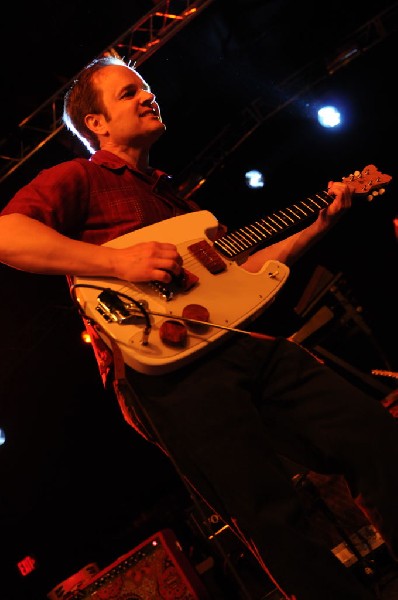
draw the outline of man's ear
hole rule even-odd
[[[88,114],[85,118],[85,123],[88,128],[94,133],[98,135],[99,134],[104,134],[106,130],[106,122],[102,114]]]

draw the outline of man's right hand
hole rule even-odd
[[[115,249],[115,254],[113,258],[115,272],[117,277],[124,280],[133,282],[146,281],[159,281],[165,283],[169,283],[173,275],[177,276],[180,274],[183,261],[175,245],[168,243],[164,243],[152,241],[139,243],[129,247],[121,249]]]

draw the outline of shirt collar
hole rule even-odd
[[[128,169],[136,174],[140,176],[145,177],[144,175],[130,165],[123,159],[109,151],[105,150],[98,150],[90,157],[90,161],[114,171]],[[157,179],[163,176],[169,177],[165,172],[157,169],[154,169],[155,174],[157,175]]]

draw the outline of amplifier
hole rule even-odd
[[[67,599],[72,600],[189,600],[209,600],[209,596],[199,575],[184,553],[173,531],[169,529],[165,529],[156,533],[98,573],[85,585]]]
[[[91,580],[100,570],[99,566],[95,563],[90,563],[54,587],[47,595],[48,600],[64,600],[74,594]]]

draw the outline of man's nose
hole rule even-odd
[[[154,93],[150,91],[146,90],[143,90],[142,92],[144,96],[143,103],[144,104],[150,105],[151,104],[155,101],[156,98]]]

